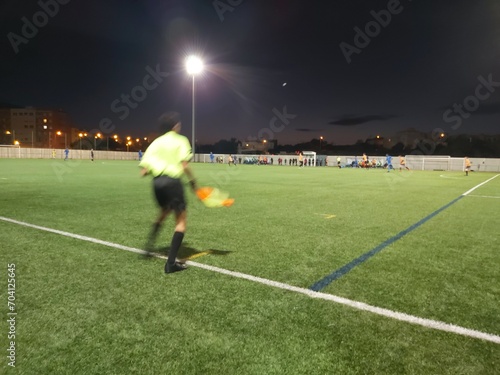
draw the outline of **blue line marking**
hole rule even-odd
[[[385,241],[376,247],[333,272],[314,284],[309,289],[316,291],[320,291],[334,281],[345,275],[345,274],[349,272],[355,267],[363,263],[367,260],[398,240],[404,236],[417,228],[429,220],[461,199],[464,196],[462,195],[427,216],[399,233],[391,238]]]

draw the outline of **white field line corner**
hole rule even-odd
[[[494,179],[499,176],[500,176],[500,174],[497,174],[489,179],[477,185],[461,195],[466,196],[468,195],[475,190],[480,187]]]
[[[500,336],[471,329],[439,321],[418,317],[387,309],[374,306],[364,303],[333,295],[320,292],[316,292],[306,288],[302,288],[279,282],[246,274],[199,263],[191,261],[186,261],[188,265],[211,271],[277,288],[302,294],[312,298],[320,299],[330,301],[363,311],[370,312],[382,316],[401,321],[441,331],[443,331],[500,344]],[[144,250],[118,244],[86,236],[71,233],[59,230],[36,225],[0,216],[1,221],[7,222],[72,238],[106,246],[139,254],[145,254]],[[165,259],[165,255],[155,254],[156,257]]]

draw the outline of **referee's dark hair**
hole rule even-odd
[[[160,130],[163,134],[164,133],[171,131],[176,124],[181,122],[180,118],[180,114],[176,112],[167,112],[163,114],[162,114],[159,119],[159,124]]]

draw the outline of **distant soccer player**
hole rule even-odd
[[[336,160],[337,160],[337,165],[340,170],[341,168],[341,159],[339,155]]]
[[[391,169],[394,169],[392,165],[392,156],[391,156],[388,154],[386,154],[386,160],[387,168],[387,172],[390,172]]]
[[[362,159],[362,168],[367,168],[369,167],[368,162],[368,157],[365,152],[364,154],[363,152]]]
[[[94,159],[94,152],[92,148],[90,151],[91,162],[92,161],[93,163]]]
[[[65,153],[65,157],[64,159],[65,161],[68,160],[69,153],[69,149],[67,147],[64,152]]]
[[[465,167],[465,171],[467,177],[468,175],[468,174],[471,169],[471,162],[467,156],[465,156],[464,161]]]
[[[299,152],[299,168],[302,168],[304,163],[303,160],[303,156],[302,152]]]
[[[187,266],[175,260],[183,240],[186,226],[187,211],[183,185],[180,178],[184,175],[188,176],[192,190],[196,190],[196,182],[188,164],[193,156],[191,147],[187,138],[179,134],[181,129],[181,122],[178,112],[169,112],[160,117],[160,129],[164,134],[152,142],[145,152],[142,160],[139,165],[142,169],[141,176],[151,175],[154,177],[153,182],[154,193],[160,210],[159,215],[154,225],[145,250],[149,251],[163,222],[173,210],[175,214],[175,228],[165,268],[165,273],[171,273],[184,270]]]
[[[408,170],[410,170],[406,165],[406,163],[405,158],[401,155],[399,155],[400,169],[399,167],[400,173],[402,169],[405,168]]]
[[[233,155],[229,154],[228,157],[228,166],[231,166],[232,163],[235,167],[236,166],[235,159],[235,157]]]

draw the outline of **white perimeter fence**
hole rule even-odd
[[[464,171],[464,158],[457,158],[448,156],[426,155],[406,155],[406,164],[411,170]],[[47,159],[65,159],[64,149],[55,149],[55,156],[52,149],[40,148],[0,147],[0,158]],[[470,158],[473,171],[500,172],[500,158]],[[94,151],[94,160],[138,160],[138,152],[112,151],[100,151]],[[312,164],[307,163],[306,167],[313,166],[324,166],[333,167],[337,167],[337,155],[316,155],[310,158]],[[268,165],[278,166],[278,159],[282,159],[281,166],[290,166],[294,159],[298,161],[298,155],[278,155],[260,155],[267,160]],[[90,150],[70,149],[68,158],[79,160],[83,159],[90,160]],[[340,163],[342,167],[351,167],[362,160],[362,156],[353,155],[351,156],[340,156]],[[258,161],[259,155],[235,154],[237,163],[246,164],[254,164]],[[196,154],[194,162],[211,163],[210,154]],[[369,156],[370,162],[375,159],[379,167],[386,163],[386,156]],[[219,157],[227,165],[228,154],[213,154],[215,163]],[[399,169],[399,156],[393,156],[392,163],[394,168]]]

